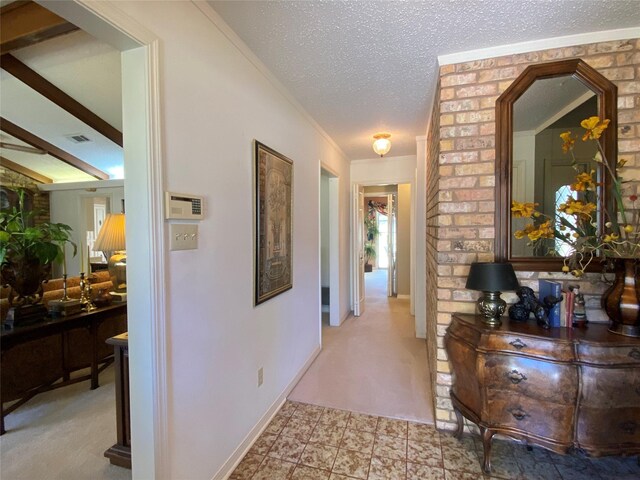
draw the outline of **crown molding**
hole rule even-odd
[[[550,38],[498,46],[443,55],[438,56],[438,63],[440,66],[503,56],[571,46],[611,41],[631,39],[640,37],[640,27],[632,27],[630,28],[620,29],[586,33]]]

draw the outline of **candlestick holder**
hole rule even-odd
[[[79,276],[80,278],[79,282],[80,292],[80,301],[83,306],[86,305],[85,287],[86,285],[85,277],[85,273],[81,272]]]
[[[66,272],[63,276],[63,295],[61,299],[57,300],[53,300],[48,303],[49,311],[52,316],[65,315],[71,315],[79,312],[82,306],[81,302],[76,299],[72,299],[68,296],[67,283],[67,275]]]
[[[84,309],[88,312],[92,311],[98,308],[96,306],[93,302],[92,299],[92,287],[89,282],[85,282],[85,293],[86,303]]]
[[[67,274],[63,274],[63,296],[60,300],[65,302],[71,300],[68,296],[67,283]]]
[[[89,282],[85,277],[85,273],[81,271],[80,276],[80,291],[81,293],[80,300],[83,310],[88,312],[96,309],[96,307],[93,303],[91,297],[91,286]]]

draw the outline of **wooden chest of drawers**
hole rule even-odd
[[[510,323],[507,317],[497,329],[487,326],[475,315],[455,314],[445,336],[445,345],[452,368],[453,379],[451,397],[458,421],[458,436],[462,433],[464,416],[479,426],[483,440],[485,472],[490,472],[491,440],[495,433],[505,434],[560,453],[576,448],[594,456],[621,454],[640,454],[640,339],[621,336],[608,332],[606,325],[591,325],[586,329],[553,328],[545,331],[533,323]]]

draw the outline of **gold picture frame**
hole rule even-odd
[[[255,299],[256,306],[292,288],[292,237],[293,161],[256,140],[255,145]]]

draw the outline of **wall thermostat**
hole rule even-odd
[[[203,197],[185,194],[170,192],[165,192],[166,208],[166,219],[187,219],[198,220],[204,218]]]

